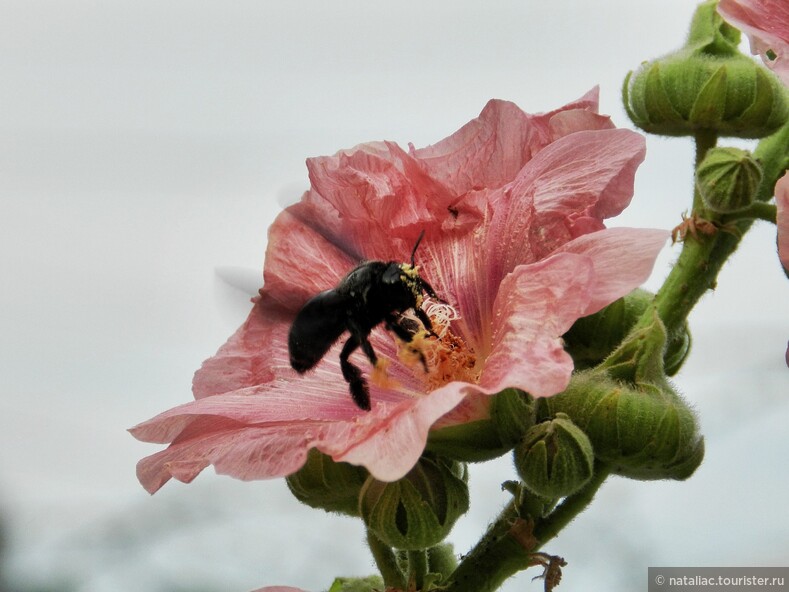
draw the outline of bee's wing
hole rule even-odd
[[[298,372],[303,373],[315,366],[337,340],[346,328],[347,310],[349,303],[349,297],[334,290],[328,290],[320,293],[307,301],[296,317],[290,329],[288,341],[290,360],[291,366]]]

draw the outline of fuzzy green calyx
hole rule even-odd
[[[515,446],[535,423],[534,410],[534,400],[529,394],[514,388],[509,388],[495,395],[491,404],[491,418],[495,426],[500,441],[509,449]]]
[[[552,397],[538,400],[537,419],[553,417],[559,412],[566,413],[589,437],[597,459],[611,467],[613,473],[637,479],[687,479],[701,463],[704,453],[704,441],[699,432],[696,417],[665,377],[663,356],[666,340],[665,326],[653,310],[630,334],[616,350],[598,367],[574,373],[567,390]]]
[[[371,576],[364,578],[336,578],[327,592],[376,592],[384,589],[384,582],[380,576]]]
[[[554,418],[535,425],[527,432],[522,441],[515,449],[514,456],[516,469],[527,490],[542,498],[551,500],[560,498],[576,492],[588,482],[593,473],[594,454],[588,437],[566,414],[559,412]]]
[[[510,451],[534,423],[534,402],[530,395],[517,389],[509,388],[491,397],[486,397],[488,406],[488,417],[439,429],[431,430],[428,437],[427,450],[436,454],[462,462],[482,462],[496,458]]]
[[[626,109],[633,122],[647,132],[671,136],[695,135],[701,131],[713,131],[719,135],[759,139],[774,132],[789,118],[789,103],[786,90],[780,80],[770,71],[738,51],[739,32],[723,21],[715,9],[716,1],[709,1],[700,5],[694,17],[686,45],[679,50],[662,58],[645,63],[626,77],[623,88],[623,98]]]
[[[545,400],[545,414],[554,414],[560,411],[568,414],[590,439],[596,458],[611,465],[613,473],[641,480],[666,479],[683,480],[690,476],[701,463],[704,450],[703,439],[698,433],[696,419],[692,412],[673,390],[666,388],[634,388],[630,385],[607,377],[604,373],[591,370],[576,374],[565,392]]]
[[[578,319],[563,337],[566,351],[572,356],[576,370],[593,367],[599,364],[615,350],[638,320],[653,302],[655,294],[639,288],[612,303],[594,314]],[[683,323],[683,328],[669,339],[664,354],[664,365],[666,374],[672,376],[680,369],[690,350],[691,338],[687,323]]]
[[[447,536],[458,518],[468,511],[469,503],[466,468],[464,464],[430,456],[423,456],[418,463],[404,478],[391,483],[379,481],[371,477],[365,482],[359,501],[360,514],[366,525],[383,543],[394,548],[408,550],[426,549],[435,546]]]
[[[301,502],[311,507],[322,509],[328,512],[336,512],[358,517],[358,505],[359,493],[369,474],[366,469],[346,463],[333,461],[330,457],[314,449],[310,449],[305,465],[298,471],[288,476],[286,482],[291,492]]]
[[[753,159],[748,151],[726,147],[711,148],[698,167],[696,173],[696,185],[703,202],[710,211],[723,214],[741,211],[753,204],[762,178],[762,171],[759,163]]]

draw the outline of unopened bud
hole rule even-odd
[[[646,310],[654,302],[654,294],[639,288],[612,303],[594,314],[578,319],[563,337],[566,351],[571,355],[576,369],[584,369],[596,366],[606,359],[622,341]],[[679,370],[689,351],[691,338],[686,322],[677,334],[672,336],[668,341],[664,355],[665,373],[670,376]]]
[[[522,441],[515,449],[514,456],[517,471],[527,489],[538,496],[548,499],[557,499],[575,493],[590,479],[593,473],[594,456],[591,443],[585,433],[564,413],[557,413],[554,418],[535,425],[527,432]]]
[[[529,394],[514,388],[510,388],[503,391],[494,396],[491,407],[491,418],[496,428],[500,441],[509,449],[515,446],[535,423],[534,414],[534,400]]]
[[[672,136],[694,135],[703,130],[711,130],[720,135],[748,138],[760,138],[774,133],[789,117],[789,103],[784,86],[774,74],[737,50],[739,32],[723,21],[715,9],[716,1],[709,1],[700,5],[694,18],[686,45],[678,51],[656,60],[644,63],[637,71],[629,73],[623,86],[623,99],[629,115],[636,125],[648,132]]]
[[[415,467],[403,478],[394,482],[382,482],[371,477],[366,481],[360,496],[360,513],[367,527],[384,543],[394,548],[409,550],[427,549],[441,542],[449,533],[458,518],[468,511],[469,503],[466,466],[462,464],[424,455]]]
[[[365,468],[346,463],[333,461],[330,457],[312,448],[308,454],[306,463],[300,470],[288,476],[286,482],[290,490],[298,500],[313,508],[319,508],[329,512],[337,512],[353,516],[358,516],[359,493],[369,474]]]
[[[383,580],[380,576],[371,576],[364,578],[350,578],[344,577],[336,578],[327,592],[377,592],[385,588]]]
[[[684,479],[690,476],[701,463],[704,452],[703,438],[699,435],[695,415],[669,385],[643,384],[640,388],[611,378],[604,372],[595,370],[576,373],[565,391],[552,397],[539,400],[538,416],[552,416],[560,412],[566,413],[589,436],[596,458],[610,465],[614,473],[637,479]]]
[[[696,185],[706,208],[717,213],[730,213],[743,210],[753,203],[762,178],[762,172],[759,163],[755,161],[747,151],[735,148],[722,147],[710,149],[698,167],[696,173]]]

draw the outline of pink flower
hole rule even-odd
[[[718,6],[718,10],[725,20],[748,35],[752,53],[760,55],[767,66],[774,70],[784,83],[789,85],[789,2],[785,0],[721,0]]]
[[[560,340],[576,319],[595,312],[640,285],[649,275],[656,255],[667,239],[666,231],[604,227],[603,220],[621,213],[631,199],[634,175],[645,154],[644,139],[635,132],[614,128],[608,118],[597,115],[597,90],[551,113],[530,116],[511,103],[492,99],[478,117],[447,138],[427,148],[404,150],[392,142],[371,143],[307,161],[311,184],[301,201],[282,212],[270,229],[262,289],[246,322],[195,375],[193,389],[196,400],[165,412],[129,430],[137,439],[171,445],[138,463],[138,478],[148,491],[154,492],[172,477],[188,483],[210,464],[220,473],[247,480],[289,475],[301,467],[309,449],[314,447],[338,460],[364,466],[379,480],[392,481],[406,474],[422,454],[431,425],[465,421],[484,411],[486,396],[514,386],[542,398],[563,391],[574,367]],[[338,363],[343,339],[333,346],[313,371],[299,376],[289,365],[286,334],[297,312],[310,296],[334,286],[360,259],[407,260],[420,231],[426,234],[415,256],[422,275],[449,305],[428,301],[423,305],[440,337],[425,339],[422,345],[430,366],[427,374],[382,327],[369,337],[378,357],[389,363],[386,377],[370,380],[371,412],[362,411],[353,403]],[[355,363],[367,373],[371,365],[360,355]]]

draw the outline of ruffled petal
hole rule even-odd
[[[307,161],[312,189],[294,209],[295,214],[317,228],[332,242],[361,259],[406,260],[419,234],[424,230],[428,234],[448,223],[452,217],[449,207],[457,197],[438,181],[429,176],[413,157],[392,142],[379,142],[360,145],[352,149],[339,152],[333,156],[312,158]]]
[[[632,131],[619,129],[579,132],[563,137],[547,147],[525,166],[513,183],[500,193],[493,196],[495,212],[486,230],[486,241],[479,257],[485,257],[488,276],[485,280],[489,290],[495,290],[503,277],[518,265],[538,261],[577,236],[604,228],[603,219],[619,214],[632,198],[635,172],[646,154],[644,137]]]
[[[556,253],[575,253],[589,258],[594,268],[594,282],[588,286],[588,301],[580,316],[586,316],[594,313],[643,284],[650,276],[657,256],[669,237],[669,231],[660,229],[622,228],[612,228],[581,236],[559,248]]]
[[[140,440],[155,442],[173,442],[167,449],[145,458],[138,463],[137,476],[147,491],[153,493],[171,478],[189,483],[208,465],[214,465],[216,472],[244,480],[265,479],[285,476],[296,471],[304,464],[308,450],[314,447],[338,460],[364,466],[379,480],[395,480],[401,478],[414,466],[424,449],[429,429],[436,420],[456,406],[463,398],[462,385],[436,390],[429,394],[392,401],[378,401],[370,413],[361,412],[351,403],[347,393],[341,399],[323,398],[323,405],[313,397],[293,397],[293,391],[252,392],[211,397],[175,408],[131,429],[131,433]]]
[[[562,117],[566,113],[596,113],[598,105],[598,93],[596,87],[581,98],[561,108],[542,115],[529,115],[509,101],[490,100],[478,117],[447,138],[431,146],[419,149],[412,149],[412,154],[419,159],[428,174],[459,196],[471,191],[498,188],[511,181],[524,165],[549,143],[564,134],[581,129],[593,120],[581,115],[574,117]]]
[[[438,419],[450,411],[462,400],[469,385],[462,383],[452,383],[423,396],[407,401],[385,411],[381,408],[353,423],[335,424],[329,428],[324,442],[317,447],[337,460],[366,467],[375,478],[382,481],[394,481],[404,476],[416,463],[424,450],[430,428]]]
[[[593,267],[588,258],[572,254],[558,254],[537,263],[519,266],[503,280],[495,305],[495,327],[490,351],[480,381],[480,386],[491,394],[509,387],[519,388],[537,397],[549,396],[562,391],[566,386],[573,368],[572,358],[564,351],[561,337],[582,314],[588,300],[588,291],[593,275]]]
[[[649,277],[658,253],[668,239],[668,232],[659,230],[616,228],[581,236],[538,263],[519,266],[503,280],[495,305],[494,333],[491,350],[479,385],[489,392],[497,392],[508,387],[517,387],[540,398],[562,392],[568,383],[573,367],[572,358],[564,351],[561,337],[577,319],[597,311],[641,285]]]
[[[718,10],[725,20],[748,35],[750,41],[752,53],[760,55],[767,66],[773,69],[785,84],[789,85],[789,3],[784,0],[720,0]]]

